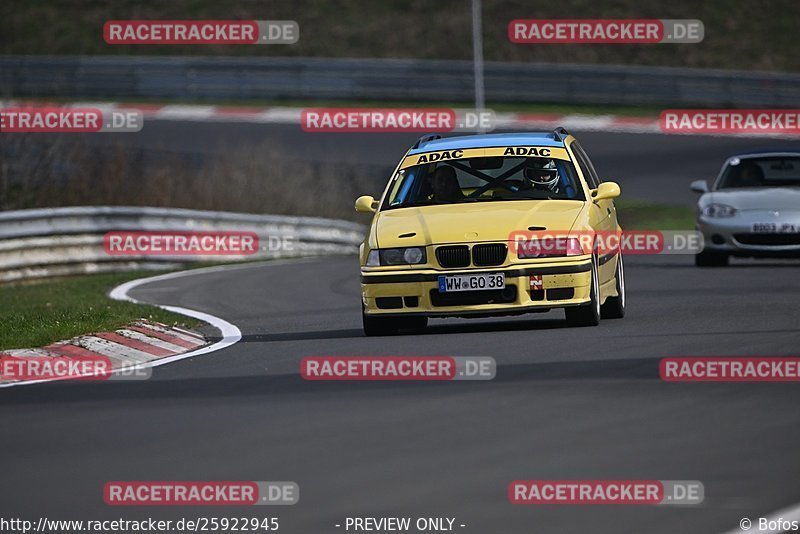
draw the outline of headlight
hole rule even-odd
[[[421,247],[410,247],[406,248],[393,248],[389,249],[373,250],[369,253],[366,265],[370,267],[381,265],[382,266],[422,264],[426,262],[426,255],[425,248]]]
[[[731,206],[722,204],[711,204],[703,208],[702,213],[705,216],[716,218],[733,217],[737,212],[735,208]]]
[[[380,266],[379,250],[371,250],[368,255],[368,257],[366,262],[366,266],[371,267]]]
[[[422,263],[425,257],[425,253],[424,249],[415,247],[413,248],[407,248],[403,254],[403,258],[407,263],[412,264],[417,264]]]
[[[546,237],[517,242],[517,251],[518,257],[522,259],[531,258],[553,257],[564,256],[573,256],[586,254],[582,248],[580,240],[574,237],[561,237],[550,236]]]
[[[411,247],[407,248],[396,248],[380,250],[380,265],[386,265],[422,264],[426,262],[426,258],[425,249],[420,247]]]

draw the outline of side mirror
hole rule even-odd
[[[695,192],[700,193],[705,193],[709,191],[708,186],[706,180],[695,180],[690,185],[690,189]]]
[[[355,202],[355,210],[360,213],[373,213],[377,211],[377,201],[371,196],[360,196]]]
[[[596,189],[592,190],[591,195],[593,201],[611,199],[619,197],[621,193],[619,185],[614,182],[603,182]]]

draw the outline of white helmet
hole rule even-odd
[[[558,170],[553,160],[549,159],[535,158],[530,158],[527,163],[524,169],[524,177],[531,182],[534,188],[541,189],[554,190],[559,180]]]

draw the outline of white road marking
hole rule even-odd
[[[241,332],[237,326],[211,314],[176,306],[154,305],[163,309],[198,319],[210,324],[220,330],[223,338],[215,343],[187,352],[154,360],[139,367],[155,367],[181,360],[217,351],[228,347],[238,342],[241,338]],[[226,265],[186,270],[134,280],[122,284],[112,289],[109,295],[112,299],[137,303],[142,303],[129,296],[128,292],[141,285],[153,282],[167,280],[200,274],[262,267],[266,265],[273,266],[314,261],[316,258],[304,258],[279,261],[253,262],[245,264],[233,265]]]

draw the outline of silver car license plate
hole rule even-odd
[[[752,228],[752,233],[800,233],[800,226],[794,224],[786,223],[764,222],[766,223],[753,223]]]

